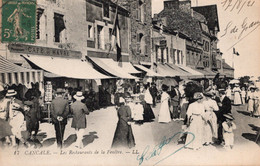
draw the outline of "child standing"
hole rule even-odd
[[[224,114],[225,118],[226,118],[224,122],[222,123],[223,129],[223,136],[225,143],[224,147],[227,149],[232,149],[234,145],[234,135],[233,130],[237,129],[236,128],[236,126],[234,122],[233,121],[234,119],[231,113],[227,113],[229,114]]]

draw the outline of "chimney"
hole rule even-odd
[[[179,8],[183,11],[190,14],[191,15],[193,15],[193,12],[191,8],[191,0],[179,0]]]
[[[179,0],[171,0],[167,1],[164,1],[164,9],[166,10],[179,9]]]

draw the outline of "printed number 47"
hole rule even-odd
[[[9,29],[5,29],[4,32],[4,38],[9,38],[11,34],[11,30]]]

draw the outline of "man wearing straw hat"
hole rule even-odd
[[[88,116],[89,112],[85,104],[80,101],[86,97],[84,97],[82,92],[79,91],[72,97],[76,99],[76,101],[71,105],[71,109],[73,116],[72,124],[71,127],[74,128],[77,136],[76,147],[81,149],[82,147],[83,149],[83,142],[82,144],[83,135],[85,131],[86,125],[87,127],[86,114],[87,114]]]
[[[7,104],[7,108],[6,106],[7,112],[7,118],[9,121],[10,126],[11,124],[12,130],[11,128],[12,134],[11,136],[10,136],[12,140],[12,145],[13,147],[17,146],[16,142],[16,138],[20,140],[23,144],[25,142],[23,138],[22,137],[21,132],[23,129],[24,120],[23,109],[23,105],[21,101],[15,98],[15,97],[17,93],[14,89],[9,89],[6,94]]]
[[[69,113],[69,105],[67,100],[63,98],[64,91],[62,89],[58,88],[56,92],[56,98],[52,101],[50,109],[51,110],[52,120],[53,124],[54,124],[58,148],[62,148],[62,144],[65,128],[65,127],[67,123],[67,116]]]

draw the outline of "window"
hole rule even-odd
[[[166,59],[167,63],[169,63],[169,59],[168,46],[166,49]]]
[[[46,17],[42,16],[44,11],[44,9],[38,8],[37,11],[37,23],[36,27],[37,25],[36,30],[36,39],[43,39],[45,31],[45,18]]]
[[[97,25],[97,48],[100,49],[104,49],[104,30],[103,26]]]
[[[137,51],[138,52],[144,54],[145,52],[145,46],[146,42],[145,44],[145,38],[143,34],[144,33],[139,33],[138,36],[137,41],[137,45],[139,45],[139,47]]]
[[[109,28],[109,40],[111,43],[112,39],[112,28]]]
[[[88,38],[93,39],[94,37],[94,29],[93,25],[88,25]]]
[[[65,28],[65,24],[63,16],[64,18],[64,16],[60,14],[54,13],[54,22],[55,30],[54,41],[57,42],[64,42],[65,38],[65,32],[64,34],[65,30],[64,32]]]
[[[177,50],[177,64],[180,64],[180,52],[181,51]]]
[[[109,18],[109,3],[107,2],[103,2],[103,17]]]
[[[156,62],[158,62],[158,54],[159,46],[157,45],[155,45],[155,49],[156,57]]]

